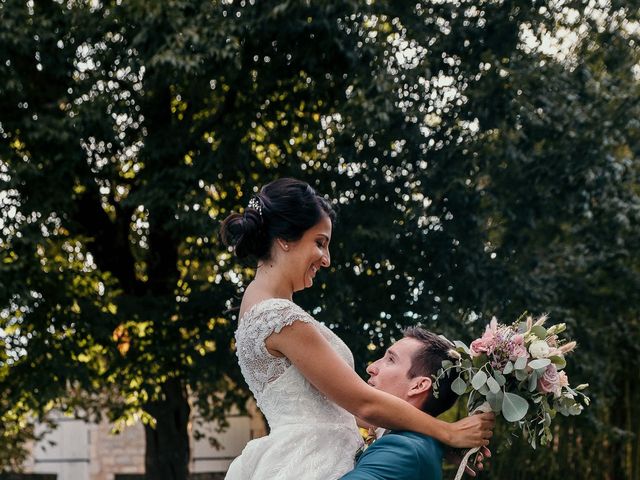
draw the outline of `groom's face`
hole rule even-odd
[[[368,382],[371,386],[403,399],[408,400],[408,393],[415,382],[409,378],[408,373],[411,367],[414,356],[421,347],[421,342],[413,338],[406,337],[393,344],[386,352],[385,355],[368,366],[367,372],[370,376]]]

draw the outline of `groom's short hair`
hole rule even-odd
[[[417,326],[406,328],[403,332],[404,337],[411,338],[419,341],[423,346],[413,355],[412,364],[408,372],[409,379],[419,376],[430,377],[434,380],[442,366],[444,360],[455,361],[459,356],[455,350],[455,346],[450,342],[442,337]],[[438,380],[438,391],[437,398],[432,391],[422,406],[423,411],[433,416],[439,415],[452,407],[459,396],[450,388],[456,375],[445,375]]]

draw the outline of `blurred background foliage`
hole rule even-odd
[[[417,323],[463,341],[480,334],[492,314],[508,323],[525,311],[550,314],[552,322],[566,322],[580,346],[567,370],[576,383],[588,381],[593,404],[580,418],[558,419],[554,446],[534,452],[499,428],[499,440],[511,439],[511,446],[498,451],[485,478],[566,479],[567,469],[595,479],[640,479],[640,315],[640,48],[640,2],[634,0],[339,1],[108,1],[0,0],[0,391],[0,466],[9,469],[20,463],[34,421],[44,422],[52,409],[95,421],[105,415],[119,428],[140,420],[146,423],[146,469],[151,478],[185,478],[189,453],[187,428],[193,406],[206,418],[222,421],[231,405],[243,406],[248,394],[237,367],[232,341],[240,295],[254,272],[252,263],[239,264],[219,242],[216,232],[224,216],[245,206],[251,193],[275,177],[292,176],[304,179],[333,200],[340,213],[332,241],[332,265],[313,289],[295,299],[339,334],[354,351],[360,373],[406,325]]]

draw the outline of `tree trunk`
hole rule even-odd
[[[148,406],[147,410],[156,420],[156,426],[145,425],[146,447],[145,460],[146,480],[187,480],[190,455],[189,434],[188,428],[190,412],[186,388],[179,379],[170,379],[161,387],[165,398]]]

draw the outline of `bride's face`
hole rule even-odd
[[[406,337],[398,341],[388,348],[384,356],[368,366],[367,372],[370,376],[368,383],[375,388],[403,399],[407,400],[410,392],[415,383],[414,379],[409,378],[409,374],[414,356],[421,347],[421,343],[417,340],[413,338]]]
[[[294,291],[298,291],[312,286],[317,272],[323,267],[329,267],[330,263],[330,259],[329,244],[331,239],[332,229],[332,224],[330,219],[327,215],[322,215],[318,223],[306,231],[299,240],[287,244],[288,248],[284,257],[286,264],[287,271],[289,272]]]

